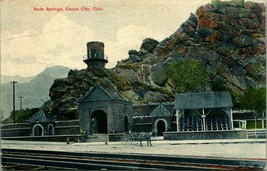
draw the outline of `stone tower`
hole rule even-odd
[[[104,67],[106,63],[108,63],[107,57],[104,54],[104,43],[102,42],[92,41],[94,42],[88,42],[87,45],[87,55],[83,61],[86,63],[88,68],[90,67],[94,68],[99,67]]]

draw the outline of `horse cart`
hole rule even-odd
[[[122,136],[121,141],[122,144],[125,145],[136,145],[138,144],[140,140],[139,133],[134,133],[130,132]]]
[[[140,133],[134,133],[130,131],[128,131],[130,132],[122,136],[121,141],[123,145],[138,145],[140,142],[140,146],[142,146],[142,141],[147,141],[147,146],[152,146],[151,141],[151,137],[154,136],[154,132],[153,131],[149,133],[142,132]]]

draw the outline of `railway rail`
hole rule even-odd
[[[96,170],[159,170],[157,169],[164,170],[264,170],[266,164],[266,160],[256,159],[236,159],[214,158],[199,157],[177,156],[163,156],[139,154],[121,154],[99,153],[86,153],[70,152],[56,151],[34,150],[10,149],[1,149],[2,153],[1,159],[2,161],[2,165],[9,164],[19,164],[52,167],[63,169],[73,169]]]

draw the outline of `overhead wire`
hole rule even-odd
[[[80,26],[72,26],[74,27],[65,28],[57,30],[55,30],[47,32],[36,33],[28,35],[22,36],[13,37],[5,39],[2,39],[1,42],[15,39],[29,37],[36,36],[40,35],[47,34],[60,31],[74,29],[72,28],[78,27]]]

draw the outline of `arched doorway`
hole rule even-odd
[[[34,125],[33,130],[33,136],[43,136],[44,134],[43,130],[43,126],[39,124],[35,124],[37,125]]]
[[[54,135],[55,134],[54,127],[52,124],[49,124],[48,127],[48,135]]]
[[[157,125],[156,123],[157,133],[158,136],[163,136],[163,132],[167,131],[166,130],[166,122],[165,124],[164,120],[158,120]]]
[[[91,122],[92,133],[94,134],[103,133],[107,133],[107,117],[106,113],[102,110],[97,110],[92,113]]]
[[[129,126],[128,117],[126,115],[124,118],[124,132],[128,132],[129,130]]]

